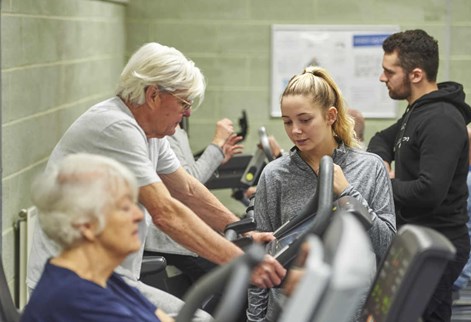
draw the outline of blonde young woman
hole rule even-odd
[[[329,154],[334,160],[334,193],[336,198],[348,195],[360,200],[368,209],[373,219],[373,225],[368,232],[371,239],[377,262],[381,260],[396,232],[393,196],[389,177],[383,162],[378,156],[361,150],[354,133],[354,122],[347,112],[347,108],[340,90],[328,72],[324,68],[310,66],[302,73],[292,77],[282,95],[281,102],[282,119],[286,133],[294,145],[289,154],[273,161],[265,167],[258,184],[255,200],[255,217],[259,231],[273,231],[298,214],[306,203],[316,192],[319,164],[322,157]],[[274,301],[280,292],[273,290],[254,289],[249,289],[249,305],[247,316],[249,321],[273,320]]]

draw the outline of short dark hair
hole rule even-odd
[[[424,70],[429,81],[436,81],[438,71],[439,61],[438,41],[426,33],[424,30],[418,29],[414,30],[407,30],[390,35],[383,43],[383,49],[385,53],[390,54],[394,52],[397,52],[399,64],[407,73],[411,72],[414,68],[420,68]]]

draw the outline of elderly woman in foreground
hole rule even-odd
[[[39,212],[39,223],[49,238],[54,241],[61,250],[58,256],[50,258],[47,262],[40,280],[21,318],[22,322],[37,321],[69,321],[112,321],[116,322],[147,321],[172,321],[169,317],[146,299],[141,293],[124,282],[120,276],[112,271],[130,254],[138,250],[141,244],[138,235],[138,223],[145,217],[136,205],[137,197],[137,187],[134,176],[123,166],[117,162],[105,157],[87,154],[75,154],[67,156],[55,169],[38,177],[32,187],[32,199]]]

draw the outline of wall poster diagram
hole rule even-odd
[[[382,43],[387,36],[400,30],[398,26],[349,25],[272,25],[272,62],[271,117],[281,117],[279,101],[282,93],[289,80],[293,75],[298,74],[308,65],[318,65],[327,69],[339,86],[346,99],[348,106],[361,111],[366,118],[395,118],[397,114],[397,103],[389,97],[385,84],[380,82],[379,78],[382,71],[382,60],[383,54]]]

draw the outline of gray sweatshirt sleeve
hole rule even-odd
[[[174,151],[182,166],[187,172],[203,184],[208,181],[224,159],[224,155],[222,150],[220,147],[213,144],[208,145],[203,154],[196,160],[194,159],[189,142],[187,134],[183,129],[177,128],[177,129],[174,135],[168,137],[168,140],[173,151]]]
[[[200,182],[205,183],[209,180],[220,165],[224,158],[223,150],[218,146],[214,144],[209,144],[206,148],[201,156],[196,160],[195,165],[187,169],[188,172],[197,178]]]

